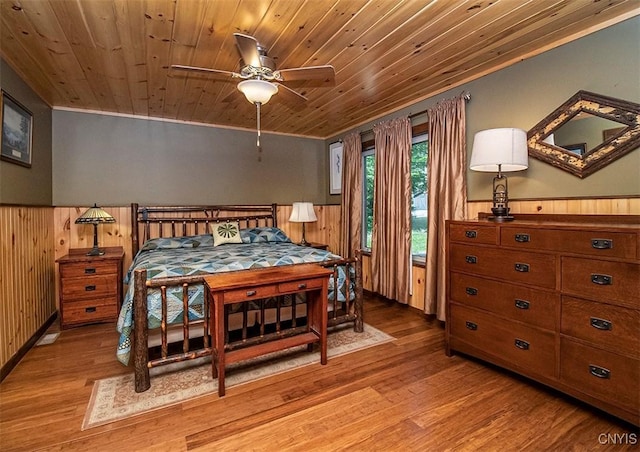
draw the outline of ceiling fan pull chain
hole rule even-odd
[[[261,160],[261,154],[262,150],[260,142],[261,131],[260,118],[260,110],[261,104],[260,102],[256,102],[257,110],[257,139],[258,159],[259,163]]]

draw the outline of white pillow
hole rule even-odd
[[[214,243],[214,246],[218,246],[227,243],[243,243],[240,233],[239,223],[237,222],[214,223],[210,225]]]

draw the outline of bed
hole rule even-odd
[[[133,261],[125,278],[127,288],[118,320],[119,343],[117,353],[118,360],[127,366],[133,358],[136,392],[143,392],[150,387],[149,369],[155,367],[211,355],[209,308],[203,282],[205,276],[212,273],[232,271],[251,271],[257,268],[315,262],[333,270],[329,283],[328,322],[330,326],[350,322],[356,332],[363,332],[361,262],[359,254],[343,258],[325,250],[294,244],[277,225],[277,205],[259,206],[212,206],[148,207],[131,204]],[[225,310],[225,349],[231,350],[307,331],[305,298],[304,294],[234,304]],[[239,236],[226,243],[218,233],[230,226],[239,228]]]

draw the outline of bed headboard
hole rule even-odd
[[[191,236],[210,232],[209,224],[224,221],[239,221],[240,228],[259,227],[277,227],[277,204],[244,206],[238,205],[220,206],[222,205],[200,206],[161,207],[140,206],[136,203],[132,203],[131,208],[132,236],[132,256],[136,255],[141,245],[150,238]]]

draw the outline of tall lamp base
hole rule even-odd
[[[98,247],[97,230],[97,223],[93,223],[94,229],[94,236],[93,245],[92,249],[88,252],[85,254],[88,256],[100,256],[105,254],[104,250],[100,250]]]

